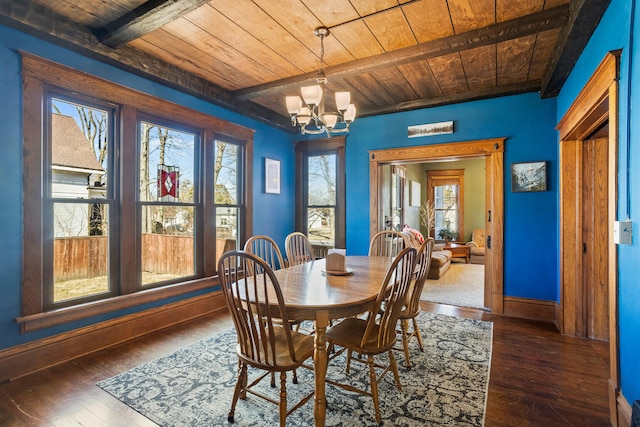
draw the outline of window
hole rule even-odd
[[[405,208],[405,196],[406,174],[406,167],[397,165],[391,165],[391,183],[390,187],[391,193],[390,197],[391,203],[391,215],[389,220],[391,221],[390,226],[392,230],[402,231],[405,221],[404,206]]]
[[[345,208],[344,195],[345,189],[344,174],[344,137],[301,142],[296,147],[297,156],[296,165],[297,180],[296,189],[296,229],[307,234],[317,256],[323,256],[329,248],[337,247],[345,249]]]
[[[194,176],[196,161],[196,147],[201,145],[198,131],[180,130],[166,126],[155,121],[140,120],[138,125],[139,131],[139,180],[141,271],[141,281],[144,286],[167,282],[174,282],[178,279],[196,275],[195,256],[196,241],[195,226],[199,212]]]
[[[435,214],[435,226],[430,235],[436,239],[455,240],[461,239],[464,235],[463,218],[464,211],[463,207],[464,195],[463,191],[464,177],[464,170],[445,170],[441,171],[427,171],[427,183],[429,191],[429,201],[433,203]],[[455,234],[455,238],[452,239],[448,236],[443,236],[442,230],[447,230]]]
[[[18,319],[23,333],[211,287],[217,284],[216,261],[223,252],[239,246],[250,232],[251,186],[243,184],[250,181],[253,131],[29,55],[23,55],[24,156],[24,252],[22,316]]]
[[[231,142],[218,140],[215,143],[214,180],[215,196],[216,235],[219,248],[216,253],[216,262],[224,252],[242,247],[240,239],[241,234],[239,231],[242,226],[242,198],[243,190],[241,177],[243,176],[242,146]]]
[[[46,102],[47,158],[48,185],[44,204],[45,230],[46,242],[53,242],[45,247],[47,258],[52,260],[51,285],[44,287],[45,307],[74,304],[114,294],[115,286],[113,281],[114,273],[108,250],[114,245],[113,235],[114,193],[110,163],[113,144],[113,119],[116,108],[107,104],[91,103],[86,100],[68,98],[61,94],[51,93]]]

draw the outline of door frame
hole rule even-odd
[[[578,318],[581,314],[576,312],[577,300],[577,290],[581,289],[578,282],[582,277],[580,260],[582,255],[582,234],[580,220],[582,216],[581,197],[582,178],[581,173],[582,142],[603,124],[608,121],[609,126],[608,149],[608,174],[607,181],[608,199],[607,226],[610,231],[607,243],[609,318],[609,398],[610,420],[613,425],[618,425],[618,408],[617,403],[619,396],[618,333],[617,309],[618,305],[617,280],[617,251],[612,232],[617,215],[618,133],[619,102],[618,87],[621,49],[608,53],[583,88],[556,127],[559,132],[560,150],[560,300],[558,322],[562,334],[575,335],[577,331],[576,326],[582,319]]]
[[[386,164],[411,162],[415,163],[446,159],[451,160],[462,159],[472,157],[484,157],[486,162],[485,184],[485,222],[486,238],[491,240],[491,248],[486,248],[485,257],[484,304],[495,314],[504,314],[503,279],[503,247],[504,217],[504,147],[506,138],[495,138],[490,139],[427,145],[423,146],[373,150],[369,150],[370,164],[370,237],[378,231],[380,218],[382,214],[382,207],[380,199],[380,190],[383,184],[382,179],[381,166]]]

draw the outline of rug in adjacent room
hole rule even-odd
[[[442,275],[439,279],[426,279],[424,287],[421,296],[421,300],[457,306],[484,309],[484,265],[480,264],[471,264],[452,262],[449,270]]]
[[[396,352],[403,390],[397,390],[391,373],[387,373],[379,388],[382,415],[385,426],[483,426],[492,347],[492,323],[422,312],[418,317],[425,348],[421,353],[415,340],[411,343],[413,368],[409,370],[403,366],[404,356]],[[236,336],[232,329],[100,382],[98,386],[161,426],[228,426],[227,417],[237,373],[237,358],[235,354]],[[327,426],[367,426],[375,424],[372,399],[327,385]],[[277,406],[249,394],[247,398],[237,403],[234,426],[271,426],[279,424]],[[299,385],[288,381],[287,390],[290,402],[314,387],[313,372],[306,369],[298,369]],[[313,399],[287,418],[287,426],[308,426],[313,424]],[[361,387],[369,383],[366,365],[354,364],[348,380]],[[335,358],[329,365],[328,376],[342,382],[346,381],[344,358]],[[263,382],[262,391],[277,398],[277,389],[270,388],[268,379]]]

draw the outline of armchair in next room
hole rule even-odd
[[[471,240],[465,244],[471,247],[470,250],[470,262],[476,264],[484,264],[485,256],[485,230],[482,228],[475,228],[472,233]]]

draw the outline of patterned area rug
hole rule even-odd
[[[396,352],[403,391],[397,390],[391,373],[387,373],[379,388],[383,424],[391,426],[483,426],[492,347],[492,323],[422,312],[418,317],[425,348],[423,353],[418,350],[417,341],[413,340],[411,360],[414,365],[410,370],[403,366],[404,356]],[[235,353],[236,334],[231,330],[190,345],[178,351],[98,383],[100,387],[143,415],[162,426],[228,426],[227,417],[236,378],[237,360]],[[375,426],[373,399],[328,385],[326,426]],[[246,400],[240,400],[236,408],[234,426],[272,426],[278,424],[277,406],[249,394]],[[306,369],[298,369],[299,385],[288,381],[287,388],[290,403],[303,392],[313,389],[313,372]],[[287,417],[287,426],[308,426],[313,424],[313,399]],[[348,379],[361,387],[369,382],[365,364],[353,363]],[[331,361],[327,375],[343,383],[348,378],[344,371],[344,359],[339,357]],[[277,397],[277,389],[270,389],[268,378],[263,381],[263,392]]]
[[[421,295],[421,300],[464,307],[484,309],[484,265],[478,264],[469,264],[457,262],[452,262],[450,268],[443,276],[438,279],[427,279]]]

